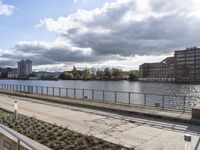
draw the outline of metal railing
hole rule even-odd
[[[84,100],[86,99],[105,102],[118,103],[123,103],[133,105],[138,105],[154,107],[165,109],[172,109],[190,111],[192,107],[198,104],[200,104],[200,97],[195,96],[177,95],[156,94],[146,93],[129,92],[119,91],[109,91],[101,90],[81,89],[69,88],[55,87],[39,86],[27,85],[5,84],[0,84],[0,89],[5,90],[15,91],[22,92],[26,92],[35,94],[39,94],[52,96],[67,97],[65,98],[78,99]]]
[[[1,124],[0,123],[0,128],[1,128],[5,131],[11,135],[16,138],[17,142],[16,141],[18,150],[22,149],[21,148],[21,143],[25,144],[30,150],[40,150],[38,149],[25,140],[21,137],[12,131],[12,130],[5,126]]]

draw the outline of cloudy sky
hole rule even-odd
[[[173,55],[173,51],[179,49],[183,49],[200,45],[200,0],[106,0],[22,0],[0,0],[0,67],[5,67],[7,66],[16,67],[16,62],[21,59],[31,59],[34,63],[34,70],[56,71],[69,70],[74,64],[78,67],[118,67],[125,70],[137,69],[139,65],[145,62],[153,62],[160,61],[166,57]]]

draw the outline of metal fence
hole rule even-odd
[[[53,96],[65,97],[73,99],[77,99],[86,100],[86,99],[100,101],[105,102],[103,101],[114,103],[121,103],[133,105],[140,105],[145,106],[156,107],[164,109],[171,109],[182,110],[191,111],[191,108],[196,105],[200,103],[200,97],[193,96],[177,95],[154,94],[148,93],[127,92],[119,91],[109,91],[101,90],[81,89],[69,88],[53,87],[39,86],[27,85],[5,84],[0,84],[0,89],[2,90],[6,90],[22,92],[26,92],[30,93],[46,95]]]
[[[10,129],[2,124],[0,124],[0,128],[1,128],[9,134],[15,138],[16,138],[17,142],[16,141],[18,150],[20,150],[23,142],[24,146],[25,144],[26,146],[25,150],[26,148],[27,150],[27,146],[29,150],[40,150],[34,146],[29,142],[21,137]],[[24,149],[23,147],[22,149]]]

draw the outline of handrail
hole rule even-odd
[[[163,109],[167,108],[171,108],[183,110],[191,110],[192,106],[196,106],[199,102],[200,98],[199,96],[185,95],[178,95],[162,94],[144,93],[136,92],[124,91],[98,90],[88,89],[74,88],[70,88],[46,86],[42,86],[23,84],[0,84],[0,89],[5,90],[24,92],[26,92],[45,95],[49,95],[63,97],[67,97],[75,99],[93,99],[91,100],[113,101],[113,103],[120,103],[124,99],[124,103],[131,104],[138,104],[138,103],[134,101],[134,95],[140,95],[144,97],[142,98],[140,103],[139,101],[139,105],[146,106],[144,107],[149,106],[160,107]],[[119,99],[120,97],[118,94],[122,94],[126,95],[126,98],[121,97],[122,99]],[[112,93],[111,97],[108,96],[109,93]],[[101,92],[100,95],[98,95],[100,94],[96,92]],[[69,96],[69,90],[71,94]],[[151,99],[153,98],[154,100]]]
[[[30,144],[25,140],[19,136],[15,133],[11,131],[12,130],[2,124],[0,124],[0,127],[7,132],[16,138],[18,138],[16,139],[22,142],[26,145],[33,150],[40,150],[34,147],[34,146]]]
[[[46,86],[41,86],[33,85],[25,84],[21,84],[21,86],[27,86],[27,87],[30,86],[34,87],[38,87],[42,88],[40,87],[47,88],[52,88],[57,89],[55,88],[74,90],[74,89],[77,90],[82,90],[89,91],[104,92],[111,92],[115,93],[114,92],[120,93],[124,93],[139,94],[151,95],[154,96],[152,95],[159,96],[165,96],[180,97],[185,97],[192,98],[190,97],[199,98],[200,100],[200,96],[184,95],[179,94],[175,95],[165,94],[149,93],[136,92],[126,91],[121,91],[115,90],[117,91],[111,90],[103,90],[93,89],[89,89],[73,88],[62,87],[54,86],[56,87],[48,86],[50,87]],[[0,84],[0,86],[3,85],[16,85],[20,86],[19,84]]]

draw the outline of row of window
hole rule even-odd
[[[184,57],[185,55],[188,56],[194,56],[194,55],[198,56],[196,55],[200,56],[200,51],[195,51],[197,52],[191,51],[193,52],[178,52],[175,54],[177,58],[178,57]]]

